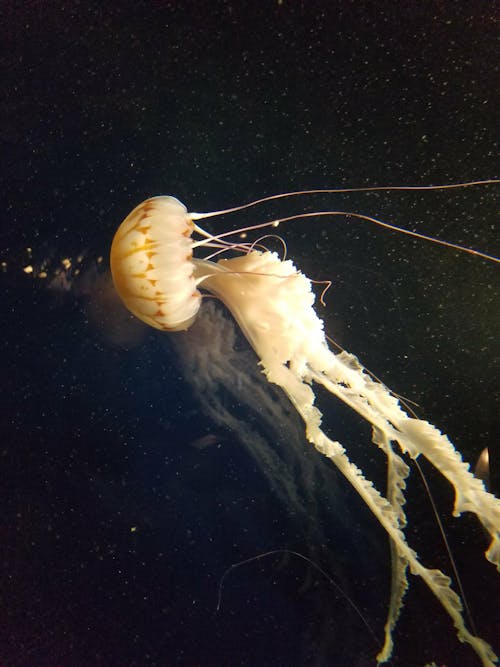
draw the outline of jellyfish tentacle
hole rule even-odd
[[[403,606],[404,597],[409,587],[407,574],[408,566],[407,560],[399,554],[394,542],[390,539],[391,571],[391,585],[389,603],[386,622],[384,626],[384,644],[377,657],[377,662],[381,664],[389,660],[393,649],[393,641],[392,636]],[[378,428],[373,427],[372,441],[384,452],[387,458],[387,499],[395,511],[398,524],[403,532],[407,522],[404,506],[406,501],[404,494],[406,487],[406,480],[410,472],[410,468],[399,455],[394,452],[391,442],[385,433]]]
[[[313,310],[314,296],[309,279],[297,270],[290,259],[282,263],[274,253],[253,251],[242,257],[220,260],[216,265],[195,259],[195,273],[201,285],[219,296],[232,313],[259,357],[268,380],[280,386],[288,396],[305,423],[307,439],[324,455],[332,461],[355,489],[384,528],[393,543],[399,563],[392,608],[386,626],[386,642],[379,656],[381,662],[390,656],[393,628],[400,610],[406,585],[405,562],[413,574],[420,576],[442,605],[454,623],[459,639],[471,645],[486,667],[492,667],[497,658],[488,643],[471,633],[466,627],[460,599],[451,587],[451,580],[439,570],[430,569],[421,564],[416,553],[407,543],[402,528],[402,505],[394,507],[363,475],[356,465],[350,461],[342,444],[330,439],[321,429],[321,414],[316,405],[311,381],[318,382],[370,422],[375,428],[376,440],[396,441],[407,450],[413,444],[415,456],[424,445],[421,435],[413,442],[410,427],[404,432],[408,422],[420,422],[406,415],[395,397],[366,373],[356,357],[346,352],[335,354],[328,348],[322,322]],[[489,523],[496,499],[474,485],[473,494],[468,494],[466,488],[461,489],[478,515]],[[463,487],[467,486],[468,478],[464,477]],[[481,502],[474,502],[477,495]]]
[[[421,191],[442,190],[461,189],[475,186],[496,184],[500,183],[500,179],[484,179],[486,180],[472,181],[459,183],[411,186],[369,186],[348,188],[320,189],[303,190],[277,194],[263,197],[245,204],[218,211],[190,214],[193,220],[198,220],[227,214],[240,211],[263,203],[291,197],[309,195],[332,194],[365,193],[381,191],[389,192],[394,191]]]

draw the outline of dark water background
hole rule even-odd
[[[0,665],[372,665],[378,646],[353,609],[318,572],[296,558],[272,557],[237,569],[225,579],[221,610],[216,614],[219,581],[229,564],[272,549],[293,549],[313,559],[340,583],[381,639],[388,598],[388,544],[381,529],[333,470],[296,444],[301,430],[285,402],[268,389],[285,421],[275,425],[259,421],[259,404],[237,390],[243,376],[260,381],[243,342],[233,381],[214,398],[265,444],[263,451],[294,452],[283,470],[267,469],[242,446],[243,434],[206,417],[179,360],[180,350],[155,331],[128,329],[106,299],[107,252],[116,227],[137,202],[156,194],[174,194],[192,210],[216,210],[278,192],[310,188],[451,183],[495,177],[495,26],[492,3],[283,2],[247,4],[218,2],[88,4],[4,3],[2,10],[2,219],[0,228],[2,328],[1,467]],[[282,231],[292,258],[310,277],[334,281],[323,316],[329,333],[396,391],[420,404],[417,411],[448,433],[467,460],[474,461],[484,447],[497,447],[498,271],[485,261],[340,218],[296,221]],[[353,210],[498,255],[493,186],[451,191],[328,196],[282,201],[206,226],[213,230],[318,209]],[[482,556],[487,541],[473,518],[451,519],[451,492],[428,470],[479,634],[494,644],[500,632],[498,578]],[[444,613],[419,581],[413,581],[396,635],[393,665],[477,665],[473,652],[459,644]],[[369,440],[369,429],[327,397],[320,397],[329,433],[344,442],[361,468],[383,488],[383,466]],[[451,570],[416,471],[409,490],[409,540],[429,565]],[[59,268],[62,257],[84,255],[81,273],[67,272],[67,282],[33,279],[22,267],[47,265],[50,279]],[[296,484],[304,512],[278,498],[275,487],[279,476]]]

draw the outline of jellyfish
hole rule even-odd
[[[210,213],[189,213],[184,205],[172,196],[153,197],[138,205],[119,226],[112,242],[110,260],[114,284],[124,304],[135,316],[156,329],[169,332],[187,330],[196,319],[203,297],[200,289],[220,299],[230,312],[257,355],[261,369],[268,381],[281,388],[304,423],[306,437],[316,450],[332,462],[358,494],[387,533],[391,548],[391,588],[383,645],[376,658],[378,665],[388,661],[393,652],[393,634],[409,584],[408,571],[421,578],[451,618],[459,640],[469,644],[485,666],[491,666],[498,660],[491,646],[467,627],[462,611],[462,600],[452,588],[450,578],[439,570],[425,567],[406,539],[405,491],[409,468],[402,455],[415,459],[423,455],[448,481],[454,489],[453,515],[458,516],[465,511],[475,513],[491,540],[485,557],[500,570],[500,502],[471,471],[448,437],[427,421],[419,419],[406,409],[398,397],[366,370],[356,356],[344,350],[334,350],[329,344],[323,322],[314,308],[315,298],[311,280],[288,259],[283,259],[257,242],[228,241],[229,231],[213,236],[197,224],[197,220],[240,210],[263,201],[305,193],[290,193],[266,198],[242,206]],[[322,415],[316,404],[316,386],[321,386],[356,412],[371,425],[373,442],[387,458],[387,489],[385,497],[350,459],[345,447],[322,430]],[[351,213],[355,217],[496,261],[494,257],[403,229],[361,214]],[[243,231],[257,230],[301,217],[344,214],[336,210],[291,216],[246,227]],[[200,248],[216,248],[207,258],[194,258],[193,251]],[[234,256],[217,258],[229,249]],[[462,187],[478,183],[470,183],[447,187]],[[359,188],[364,191],[383,188]]]

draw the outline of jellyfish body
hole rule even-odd
[[[187,329],[194,319],[200,307],[201,295],[197,289],[192,267],[192,235],[194,227],[185,207],[176,199],[169,196],[152,198],[135,208],[122,224],[113,239],[110,262],[114,283],[121,298],[131,312],[149,325],[162,330],[173,331]]]
[[[282,261],[275,253],[251,249],[238,256],[216,262],[193,258],[193,249],[202,243],[191,238],[192,231],[200,231],[185,207],[173,197],[157,197],[148,200],[133,210],[116,232],[111,251],[111,268],[117,290],[128,309],[151,326],[168,331],[187,329],[194,319],[201,303],[200,287],[219,297],[230,311],[256,353],[268,381],[281,387],[305,423],[306,437],[317,450],[333,462],[361,497],[388,534],[391,544],[392,566],[391,594],[383,647],[377,657],[378,663],[386,662],[392,654],[392,634],[408,587],[407,570],[421,577],[451,617],[460,640],[469,643],[485,665],[493,665],[497,658],[491,647],[481,638],[471,633],[465,625],[460,598],[452,589],[450,579],[440,571],[425,567],[405,539],[404,493],[409,467],[393,448],[393,442],[413,459],[422,454],[449,480],[455,491],[454,516],[466,510],[475,513],[492,538],[485,556],[500,569],[500,501],[485,490],[483,483],[474,477],[448,438],[428,422],[411,417],[391,392],[367,373],[355,356],[346,352],[334,353],[328,346],[322,321],[313,308],[315,299],[310,280],[296,268],[291,260]],[[314,384],[319,384],[354,410],[371,424],[373,441],[387,456],[387,497],[383,497],[349,458],[342,444],[329,438],[321,427],[322,416],[315,404]]]

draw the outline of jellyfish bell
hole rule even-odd
[[[111,271],[116,288],[126,307],[137,317],[151,326],[161,330],[174,331],[187,329],[194,320],[200,307],[201,296],[197,288],[192,266],[192,235],[194,226],[184,205],[172,196],[149,198],[129,214],[116,233],[111,248]]]
[[[310,279],[297,269],[292,260],[281,260],[277,254],[242,241],[235,243],[225,240],[233,231],[211,236],[194,221],[236,211],[262,202],[302,193],[291,193],[266,198],[246,205],[206,214],[189,213],[184,205],[172,196],[152,197],[136,207],[118,228],[111,246],[111,270],[116,289],[127,308],[147,324],[163,331],[187,330],[195,319],[202,301],[200,288],[218,297],[230,311],[256,353],[265,376],[284,391],[305,424],[306,437],[320,453],[332,461],[360,496],[388,534],[391,546],[392,581],[384,644],[376,659],[379,664],[391,659],[393,644],[392,636],[408,585],[407,572],[421,577],[453,621],[459,640],[470,644],[484,665],[492,666],[498,659],[490,645],[467,628],[462,612],[462,601],[451,587],[451,580],[439,570],[425,567],[406,539],[405,491],[409,468],[394,446],[414,460],[422,454],[449,482],[455,493],[453,513],[456,517],[465,511],[475,513],[491,539],[485,557],[500,570],[500,501],[486,490],[482,482],[474,477],[449,439],[431,424],[408,413],[394,394],[365,370],[356,357],[345,351],[334,353],[329,346],[323,323],[314,309],[315,296]],[[349,458],[345,446],[329,437],[321,427],[322,415],[316,404],[315,388],[319,385],[350,407],[372,426],[372,440],[387,457],[387,492],[385,498]],[[497,262],[492,256],[394,226],[358,213],[348,213],[353,217]],[[192,251],[204,247],[236,251],[236,256],[216,260],[195,258]],[[248,232],[302,217],[344,215],[340,210],[297,215],[244,228]],[[443,187],[468,187],[478,182]]]

